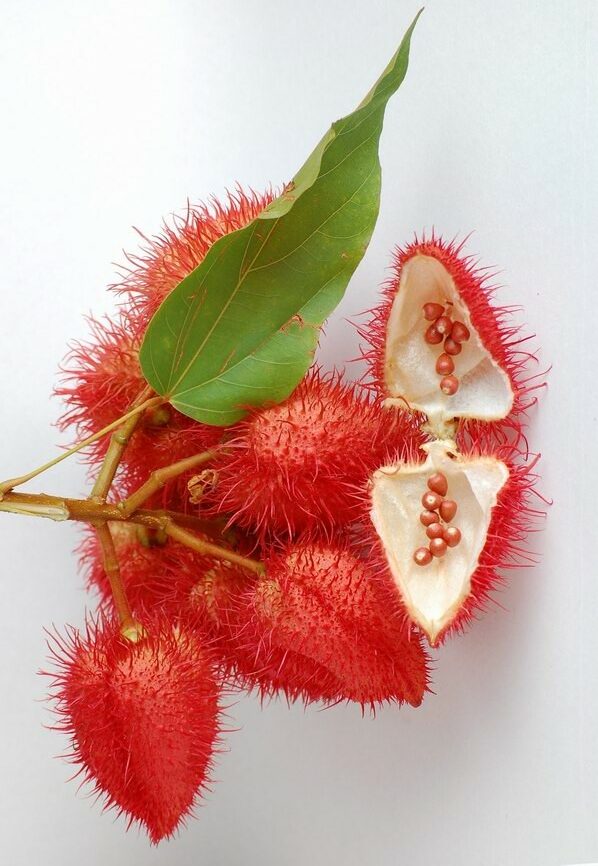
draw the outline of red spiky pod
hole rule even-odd
[[[496,287],[491,284],[492,273],[463,251],[464,243],[447,242],[433,233],[429,239],[424,236],[403,248],[396,248],[391,268],[393,274],[383,287],[383,301],[371,313],[368,323],[358,330],[369,346],[364,356],[369,364],[371,385],[386,401],[409,407],[423,413],[440,438],[446,435],[445,423],[461,419],[457,443],[465,446],[486,437],[499,442],[516,444],[520,440],[523,416],[536,401],[535,391],[542,386],[542,374],[530,374],[529,367],[535,357],[524,346],[532,337],[523,335],[512,317],[517,308],[492,306]]]
[[[492,591],[502,583],[500,570],[533,564],[536,557],[525,549],[526,537],[535,529],[544,513],[534,508],[535,460],[527,464],[513,446],[494,446],[483,441],[459,454],[453,442],[437,440],[423,446],[423,451],[417,459],[405,462],[398,460],[382,467],[373,474],[365,494],[365,531],[373,566],[397,607],[426,635],[431,645],[436,646],[450,634],[461,631],[490,600]]]
[[[100,618],[97,622],[89,621],[83,634],[71,627],[65,637],[52,636],[49,644],[57,670],[49,674],[53,678],[52,695],[61,721],[57,728],[70,735],[72,748],[70,758],[96,793],[103,796],[105,808],[113,808],[127,816],[129,825],[138,821],[145,827],[153,844],[171,835],[191,814],[208,782],[213,757],[221,728],[218,701],[219,691],[212,672],[210,652],[191,631],[173,628],[168,621],[154,617],[146,622],[147,635],[134,644],[123,638],[117,620]]]
[[[182,614],[183,600],[193,585],[211,565],[212,561],[189,548],[172,541],[158,532],[126,523],[112,522],[109,526],[119,562],[120,575],[132,610],[142,619],[149,612],[159,610],[172,619]],[[104,568],[102,549],[94,529],[86,530],[83,539],[78,548],[80,567],[85,577],[87,589],[98,592],[103,609],[113,612],[113,601],[111,587]]]
[[[354,485],[367,477],[368,472],[395,451],[407,452],[423,440],[423,435],[410,415],[397,409],[383,411],[355,385],[345,384],[339,375],[324,375],[313,368],[289,398],[281,404],[253,412],[237,425],[235,433],[217,464],[218,480],[215,492],[216,512],[230,515],[230,523],[255,530],[263,536],[270,532],[279,535],[314,529],[323,532],[350,522],[357,513],[356,501],[350,496]]]
[[[156,532],[129,524],[112,522],[109,526],[119,560],[120,574],[132,612],[142,620],[159,612],[170,621],[192,628],[209,639],[211,648],[220,665],[228,666],[228,634],[223,634],[222,619],[236,596],[246,589],[253,579],[249,573],[221,560],[199,553]],[[113,613],[113,598],[109,582],[104,569],[102,550],[94,530],[86,532],[78,550],[80,566],[84,572],[88,589],[98,592],[103,610]]]
[[[237,676],[246,688],[255,687],[263,697],[283,692],[289,700],[322,701],[331,704],[346,700],[373,708],[384,702],[407,702],[417,707],[421,703],[428,684],[427,661],[419,639],[402,617],[389,612],[378,582],[368,563],[357,556],[346,541],[337,539],[325,541],[303,536],[298,540],[270,550],[265,555],[266,574],[237,599],[237,607],[230,618],[231,652],[236,660]]]
[[[81,342],[73,346],[63,369],[62,383],[55,391],[68,406],[58,423],[62,430],[74,426],[77,439],[83,439],[124,415],[146,385],[138,361],[138,344],[126,328],[122,317],[113,321],[107,318],[100,322],[91,320],[92,339],[86,343]],[[173,407],[165,405],[145,412],[123,456],[120,476],[122,491],[125,495],[148,478],[153,470],[215,447],[222,439],[223,429],[198,423],[176,411]],[[158,504],[186,511],[188,500],[186,485],[193,472],[189,472],[166,484],[159,498]],[[109,444],[109,437],[103,437],[87,449],[88,461],[95,466],[103,459]]]
[[[224,205],[213,199],[210,206],[189,206],[184,217],[173,217],[172,225],[165,224],[161,235],[147,241],[148,245],[140,254],[127,256],[130,265],[120,283],[111,288],[127,298],[116,317],[90,321],[90,340],[73,343],[62,369],[62,381],[56,392],[65,402],[66,410],[59,421],[60,429],[74,427],[78,439],[85,438],[123,415],[146,386],[138,360],[138,352],[149,320],[166,296],[193,270],[200,264],[211,245],[226,233],[244,227],[274,198],[272,191],[262,195],[244,192],[239,188]],[[144,480],[155,469],[211,448],[221,440],[223,429],[194,422],[168,405],[143,414],[138,431],[123,456],[126,486],[130,489]],[[187,503],[188,474],[166,484],[159,503],[184,510]],[[96,463],[103,458],[109,441],[105,436],[88,450],[90,462]]]

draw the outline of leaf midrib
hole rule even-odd
[[[247,268],[239,278],[226,303],[209,330],[175,383],[171,384],[171,394],[178,395],[194,389],[177,392],[176,387],[183,381],[203,350],[207,342],[225,314],[232,302],[236,298],[243,283],[250,273],[256,272],[259,268],[252,269],[253,265],[261,253],[266,243],[272,236],[282,217],[278,217],[273,222],[270,229],[263,238],[256,252]],[[379,164],[379,160],[375,159],[372,169],[359,185],[355,188],[351,195],[340,204],[338,208],[329,214],[323,222],[315,228],[292,250],[287,253],[283,258],[267,263],[269,265],[281,262],[288,258],[303,246],[312,237],[346,206],[348,205],[369,180]],[[351,155],[375,137],[377,131],[359,143],[347,156]],[[192,323],[200,312],[201,307],[197,304],[193,310]],[[196,290],[201,289],[213,266],[212,264]],[[245,256],[250,243],[255,235],[255,230],[249,234],[248,241],[244,255]],[[216,378],[224,372],[233,368],[224,366],[214,378]],[[171,377],[175,369],[174,365],[176,357],[176,352],[173,356],[173,365],[170,372]],[[344,157],[331,171],[337,169],[347,157]],[[328,281],[314,293],[312,297],[316,295],[330,281]],[[187,324],[186,319],[180,333],[186,332]],[[243,271],[244,259],[239,269],[240,273]],[[220,257],[215,257],[215,262]]]
[[[244,356],[230,366],[221,371],[210,378],[205,380],[201,383],[176,393],[175,398],[178,402],[180,397],[192,391],[200,389],[221,378],[224,372],[228,373],[232,371],[237,367],[245,363],[247,356]],[[344,265],[332,276],[328,279],[313,293],[312,298],[321,292],[331,283],[335,280],[344,269]],[[252,354],[255,354],[279,332],[280,328],[273,333],[267,334],[254,348]],[[263,362],[266,363],[277,363],[275,362]],[[297,314],[294,314],[289,321]]]
[[[172,385],[173,391],[181,383],[198,358],[210,337],[233,301],[237,295],[242,283],[246,278],[250,270],[253,263],[262,251],[264,245],[269,238],[281,219],[277,218],[273,223],[271,228],[262,241],[247,270],[237,280],[235,287],[231,292],[230,296],[217,317],[201,343],[193,354],[190,360],[176,382]],[[251,233],[248,233],[248,239],[244,255],[245,256],[250,243],[255,235],[256,222]],[[197,304],[193,310],[192,323],[202,309]],[[203,278],[198,290],[201,290],[206,279],[212,268],[211,267]],[[174,362],[176,358],[173,356],[173,365],[171,368],[171,377],[174,372]],[[244,258],[243,258],[239,271],[243,271]]]

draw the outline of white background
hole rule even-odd
[[[436,653],[435,692],[419,710],[382,710],[374,721],[351,706],[322,711],[240,699],[230,712],[234,727],[209,803],[181,837],[156,849],[77,792],[67,765],[51,758],[65,747],[59,735],[45,730],[44,682],[34,673],[44,662],[43,625],[81,622],[86,601],[71,552],[76,528],[0,514],[1,561],[0,860],[12,866],[202,864],[213,866],[370,866],[548,866],[598,860],[598,674],[597,457],[598,296],[593,260],[597,256],[598,10],[595,0],[430,1],[414,35],[411,66],[404,87],[390,103],[382,143],[383,199],[374,240],[327,332],[321,355],[328,364],[354,357],[358,340],[344,319],[373,304],[393,245],[432,225],[447,236],[476,229],[468,248],[501,269],[504,302],[521,303],[542,347],[541,363],[553,365],[549,388],[532,423],[532,445],[543,452],[543,490],[555,500],[545,533],[535,541],[544,563],[533,571],[514,573],[497,606],[466,635]],[[2,190],[0,205],[1,478],[24,471],[55,453],[58,403],[49,397],[67,340],[86,334],[81,312],[108,310],[112,301],[103,288],[115,277],[113,263],[138,244],[131,224],[152,233],[166,214],[241,181],[258,189],[289,178],[333,119],[354,108],[391,56],[418,5],[410,0],[282,0],[44,2],[1,0],[0,138]],[[78,495],[85,492],[83,468],[70,461],[30,488]]]

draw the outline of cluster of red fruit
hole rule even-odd
[[[231,686],[308,702],[352,701],[371,708],[386,702],[420,704],[429,685],[429,667],[423,637],[434,645],[467,622],[498,580],[497,567],[511,564],[529,527],[528,498],[533,478],[517,452],[527,385],[512,330],[490,306],[483,281],[459,251],[433,238],[399,252],[396,275],[366,329],[371,373],[368,389],[313,369],[285,403],[249,412],[246,419],[227,429],[204,426],[165,406],[146,412],[124,454],[112,497],[125,499],[158,468],[204,451],[214,452],[207,474],[190,470],[165,484],[144,507],[171,510],[205,521],[207,536],[234,553],[257,558],[264,566],[259,575],[223,558],[200,553],[158,532],[125,522],[109,524],[128,601],[144,630],[131,641],[121,634],[98,540],[90,531],[80,549],[89,585],[100,594],[100,610],[83,634],[76,629],[54,642],[58,663],[54,693],[73,744],[73,758],[108,804],[145,825],[153,842],[171,834],[190,811],[208,780],[211,762],[221,731],[220,694]],[[169,292],[200,263],[215,239],[250,222],[272,197],[236,193],[225,207],[193,208],[134,258],[117,289],[124,301],[116,318],[92,322],[92,339],[71,351],[59,392],[67,406],[62,427],[74,426],[83,437],[124,414],[145,386],[137,355],[148,321]],[[445,333],[441,314],[432,324],[445,341],[446,358],[458,352],[475,327],[482,348],[506,377],[514,395],[510,411],[499,420],[464,414],[454,436],[464,456],[456,458],[448,446],[439,457],[436,432],[428,427],[420,399],[409,412],[409,396],[390,389],[387,333],[403,270],[418,257],[434,260],[449,273],[471,317],[471,328],[456,320]],[[412,540],[423,522],[432,540],[426,558],[462,541],[458,602],[447,600],[451,613],[430,616],[400,577],[414,560]],[[476,472],[487,471],[494,478],[504,468],[495,498],[485,506],[486,524],[478,520]],[[407,503],[391,517],[398,541],[387,540],[385,484],[399,481],[393,500]],[[435,608],[444,604],[429,566],[421,592],[434,594]],[[101,440],[87,453],[93,467],[100,465],[107,445]],[[458,491],[461,532],[445,525],[456,513]],[[412,517],[411,504],[418,510],[427,483],[424,515]]]

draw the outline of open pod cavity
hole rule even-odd
[[[450,632],[463,626],[476,608],[482,607],[499,578],[496,569],[526,557],[521,547],[534,515],[526,504],[532,477],[516,447],[522,440],[521,412],[529,405],[522,397],[535,387],[522,373],[530,355],[521,351],[518,330],[507,321],[510,310],[492,308],[486,274],[455,245],[445,243],[434,236],[414,243],[396,254],[394,275],[385,286],[385,298],[362,333],[372,348],[367,355],[377,388],[388,407],[400,406],[427,416],[423,426],[431,440],[418,455],[379,468],[369,479],[369,514],[383,569],[406,614],[435,646]]]
[[[493,456],[461,456],[454,453],[454,443],[438,440],[424,447],[428,455],[423,463],[384,466],[375,472],[371,486],[371,520],[379,538],[388,572],[411,620],[419,626],[433,646],[460,614],[472,591],[472,577],[478,568],[485,548],[494,509],[510,476],[509,466]]]
[[[442,435],[448,422],[456,418],[473,418],[484,421],[494,421],[504,419],[513,409],[515,393],[509,376],[486,347],[482,336],[474,326],[470,311],[451,274],[442,262],[430,255],[416,254],[403,265],[399,286],[389,315],[384,360],[384,386],[389,399],[423,412],[428,418],[431,429]]]
[[[516,308],[496,305],[490,271],[479,266],[474,258],[463,253],[463,245],[444,241],[433,233],[396,251],[392,265],[392,274],[385,284],[381,304],[370,312],[369,321],[358,330],[368,344],[364,356],[370,368],[370,386],[389,406],[400,405],[427,416],[427,428],[435,438],[456,438],[457,442],[474,442],[481,437],[495,442],[521,444],[524,414],[536,401],[536,391],[544,385],[545,371],[537,372],[535,355],[526,348],[533,335],[523,333],[513,317]]]

